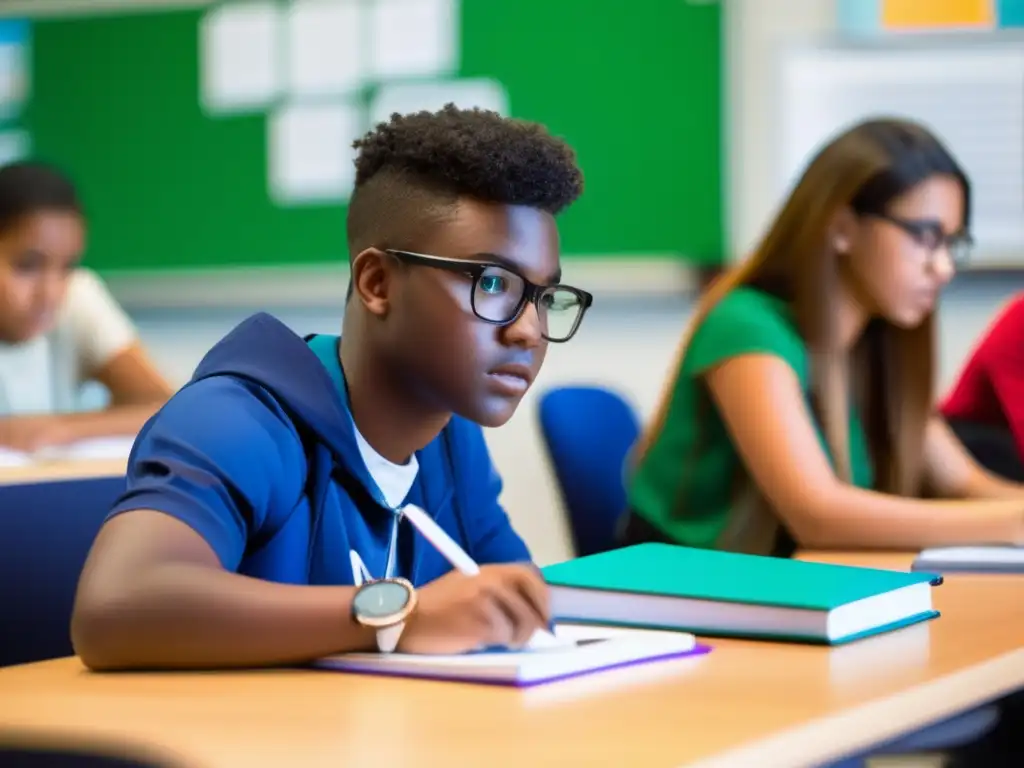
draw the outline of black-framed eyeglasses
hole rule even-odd
[[[884,213],[869,213],[869,215],[895,225],[909,235],[919,245],[927,250],[933,262],[936,254],[943,249],[947,250],[954,266],[958,268],[968,264],[975,241],[968,232],[963,231],[947,235],[944,231],[940,222],[933,220],[911,220]]]
[[[577,331],[587,310],[594,300],[590,293],[567,285],[537,285],[507,266],[486,260],[474,261],[423,254],[400,250],[386,249],[387,253],[407,264],[430,267],[465,275],[472,279],[470,298],[472,311],[477,318],[493,325],[503,326],[512,324],[520,317],[528,303],[534,303],[541,322],[543,338],[551,342],[560,343],[568,341]]]

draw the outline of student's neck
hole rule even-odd
[[[451,415],[426,408],[417,401],[380,359],[358,343],[358,333],[343,333],[340,348],[340,358],[348,389],[348,398],[353,419],[360,434],[373,449],[387,460],[402,465],[416,452],[434,440],[447,424]]]
[[[835,305],[837,310],[839,348],[845,352],[853,348],[864,331],[869,319],[870,314],[851,292],[844,287],[840,287]]]

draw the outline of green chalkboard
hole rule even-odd
[[[90,263],[100,270],[173,269],[320,263],[345,259],[343,202],[283,207],[267,192],[267,116],[260,113],[213,118],[200,107],[200,25],[204,11],[192,9],[139,14],[37,19],[31,26],[31,91],[23,120],[36,156],[62,164],[79,181],[91,217]],[[595,3],[591,0],[462,0],[459,76],[495,78],[505,86],[512,115],[542,122],[574,144],[586,177],[586,195],[562,220],[566,256],[675,255],[703,264],[721,263],[724,253],[721,157],[721,21],[718,3],[692,5],[678,0],[641,0]]]

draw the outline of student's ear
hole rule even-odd
[[[356,255],[351,262],[351,289],[353,294],[371,313],[383,318],[389,310],[389,286],[393,275],[394,261],[378,248],[368,248]]]
[[[856,213],[848,206],[844,206],[834,216],[828,230],[828,244],[831,251],[840,256],[848,254],[855,249],[860,220]]]

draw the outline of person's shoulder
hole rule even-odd
[[[65,307],[72,310],[81,305],[87,305],[97,301],[106,300],[110,295],[107,285],[97,273],[90,268],[79,266],[73,270],[68,279],[65,301]]]
[[[58,330],[63,331],[74,344],[88,348],[96,359],[106,357],[131,343],[136,337],[134,326],[101,277],[95,272],[85,267],[77,267],[69,277],[66,292],[58,317]],[[91,364],[101,364],[104,360],[94,359]]]
[[[275,454],[286,445],[288,436],[298,439],[298,431],[285,410],[269,392],[255,383],[236,377],[224,375],[205,378],[189,383],[173,395],[151,419],[148,426],[164,436],[192,443],[200,443],[217,453],[250,454],[254,451],[267,451],[273,445]]]
[[[790,310],[786,302],[771,294],[750,286],[741,285],[731,290],[710,309],[702,324],[702,329],[707,327],[729,329],[740,327],[768,325],[772,329],[787,333],[795,333]]]
[[[788,305],[780,299],[766,292],[747,286],[739,286],[728,293],[711,308],[694,331],[684,358],[684,365],[689,373],[698,373],[730,358],[745,354],[770,354],[783,358],[802,375],[806,365],[806,347],[793,321]]]
[[[253,383],[229,376],[213,376],[192,382],[180,390],[146,423],[136,438],[127,464],[125,493],[111,508],[108,518],[139,509],[156,510],[186,523],[205,539],[227,570],[236,570],[255,537],[265,531],[276,531],[295,509],[307,480],[308,464],[302,442],[286,414]]]
[[[128,476],[146,476],[152,466],[164,465],[193,482],[215,477],[237,489],[264,488],[268,495],[293,495],[304,480],[307,469],[307,449],[293,421],[271,394],[254,383],[231,376],[214,376],[189,383],[171,397],[140,431],[129,459]]]

